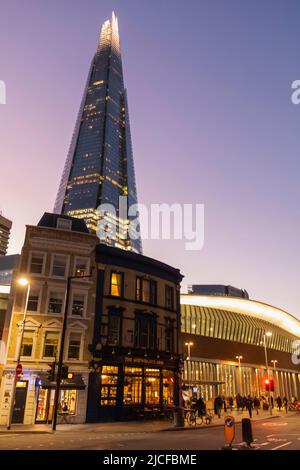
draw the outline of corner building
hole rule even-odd
[[[180,307],[179,298],[182,276],[179,270],[160,262],[144,256],[99,244],[96,249],[97,281],[96,310],[93,341],[90,349],[92,356],[87,413],[87,422],[133,419],[146,415],[153,416],[162,413],[165,407],[179,405],[180,366],[181,362],[179,338],[180,328]]]
[[[59,401],[59,411],[58,422],[85,423],[90,356],[86,345],[92,342],[95,300],[95,278],[80,278],[89,274],[94,264],[97,237],[89,232],[83,220],[73,219],[67,216],[45,213],[37,226],[27,226],[18,271],[14,272],[11,284],[11,289],[2,337],[3,345],[5,349],[3,371],[0,393],[0,425],[6,425],[10,408],[15,371],[20,350],[20,362],[23,368],[22,374],[17,383],[12,422],[16,424],[29,424],[48,423],[52,422],[55,388],[56,382],[49,375],[49,367],[57,360],[60,347],[62,326],[66,297],[67,277],[75,275],[79,278],[72,280],[67,323],[67,327],[63,362],[68,368],[68,377],[62,380]],[[26,278],[30,284],[26,287],[19,286],[18,278]],[[62,411],[64,403],[67,407],[67,411],[63,416]]]

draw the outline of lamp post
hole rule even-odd
[[[67,325],[67,320],[68,312],[71,287],[71,280],[76,279],[91,278],[93,269],[92,267],[91,273],[88,275],[81,276],[83,275],[67,276],[67,286],[66,290],[64,310],[63,323],[61,337],[59,355],[57,371],[55,392],[53,409],[52,430],[54,431],[56,430],[57,420],[59,401],[59,397],[61,381],[63,363],[64,351],[65,338]]]
[[[186,360],[187,358],[188,364],[187,362],[188,377],[188,381],[189,391],[191,388],[190,381],[191,377],[191,373],[190,369],[191,365],[190,360],[191,350],[191,346],[193,346],[193,342],[186,342],[185,345],[188,349],[188,354]]]
[[[269,412],[271,416],[272,414],[272,408],[271,399],[270,380],[270,375],[268,361],[267,350],[266,337],[270,337],[272,336],[272,332],[265,332],[264,330],[264,336],[263,334],[264,342],[265,360],[266,364],[267,376],[269,383]]]
[[[278,360],[271,360],[271,362],[273,365],[273,375],[275,380],[274,381],[274,389],[275,396],[276,398],[276,394],[275,391],[277,387],[276,388],[277,382],[276,369],[276,365],[278,362]]]
[[[28,279],[24,277],[17,279],[18,285],[22,287],[27,287],[26,297],[23,314],[22,326],[20,340],[18,347],[17,358],[17,367],[20,363],[21,356],[22,350],[22,345],[23,341],[24,333],[26,318],[30,288],[30,284]],[[15,370],[12,392],[11,396],[10,407],[8,415],[7,429],[10,430],[12,422],[14,407],[15,398],[16,392],[16,388],[18,379],[17,377],[17,373]]]
[[[239,376],[239,385],[241,393],[243,393],[242,390],[242,386],[241,369],[241,359],[243,359],[243,356],[239,355],[237,355],[236,358],[238,360]]]

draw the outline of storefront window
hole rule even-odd
[[[70,415],[75,415],[76,413],[77,397],[77,390],[61,390],[60,408],[60,412]]]
[[[159,369],[146,369],[145,374],[146,372],[145,383],[145,403],[148,405],[159,405],[160,403],[160,373]]]
[[[140,368],[129,367],[125,367],[124,388],[124,404],[126,405],[141,404],[142,398],[142,369]]]
[[[110,406],[115,406],[116,404],[117,391],[118,377],[118,366],[102,366],[101,383],[101,405]]]
[[[48,410],[48,397],[49,391],[50,390],[46,389],[39,388],[38,400],[37,407],[36,421],[45,421],[49,418],[47,418]]]
[[[166,405],[173,405],[174,403],[174,373],[171,371],[163,370],[163,403]]]

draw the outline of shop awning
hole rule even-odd
[[[82,390],[86,388],[86,386],[80,374],[74,374],[73,378],[71,379],[65,379],[61,381],[60,389],[65,390]],[[39,379],[39,383],[38,383],[41,388],[50,389],[55,389],[56,387],[56,382],[51,381],[46,378],[48,377],[42,376]]]

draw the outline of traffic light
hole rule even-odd
[[[265,379],[264,384],[265,382],[265,391],[273,391],[274,393],[274,380],[272,379]]]
[[[68,367],[67,365],[63,365],[62,367],[61,374],[61,379],[67,379],[68,377]]]
[[[49,365],[50,369],[47,370],[47,371],[48,374],[47,379],[52,382],[55,381],[55,368],[56,364],[57,363],[53,362],[47,365]]]

